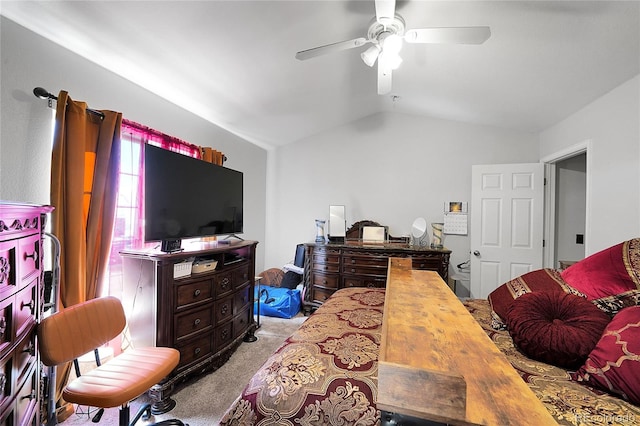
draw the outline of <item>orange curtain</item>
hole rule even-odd
[[[86,103],[72,100],[64,90],[58,96],[51,169],[51,202],[55,209],[52,215],[52,231],[60,241],[61,246],[60,261],[59,306],[66,307],[94,298],[101,293],[101,281],[107,265],[114,220],[120,156],[120,130],[122,114],[111,111],[99,111],[100,115],[88,110]],[[57,374],[58,396],[68,380],[70,365],[58,367]]]
[[[220,151],[207,147],[201,147],[201,158],[205,161],[218,165],[222,166],[227,157]]]

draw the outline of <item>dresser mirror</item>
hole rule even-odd
[[[425,218],[420,217],[415,219],[412,225],[411,238],[411,244],[415,246],[427,246],[429,242],[427,232],[427,223]]]

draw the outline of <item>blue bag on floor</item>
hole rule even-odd
[[[254,313],[258,315],[258,299],[260,302],[259,311],[261,315],[283,318],[291,318],[299,312],[301,307],[301,297],[300,290],[260,285],[260,294],[258,297],[258,286],[255,287],[255,292]]]

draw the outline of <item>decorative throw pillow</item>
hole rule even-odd
[[[632,239],[616,245],[596,253],[572,265],[561,273],[562,278],[567,284],[585,294],[589,300],[598,299],[620,294],[632,290],[640,290],[640,239]]]
[[[598,299],[592,300],[593,304],[605,312],[611,317],[615,315],[624,308],[633,306],[640,305],[640,290],[631,290],[626,292],[602,298]]]
[[[577,380],[586,382],[591,385],[622,397],[636,405],[640,405],[640,305],[622,309],[613,319],[606,328],[602,336],[584,364],[576,373]]]
[[[287,271],[289,272],[285,272],[281,282],[280,287],[291,289],[295,289],[297,286],[302,280],[302,275],[296,273],[292,271]]]
[[[584,298],[572,294],[561,292],[537,292],[525,294],[513,302],[507,313],[507,325],[515,345],[526,355],[533,359],[564,368],[577,368],[583,364],[589,353],[593,350],[610,320],[609,316]]]
[[[527,293],[536,292],[570,292],[571,290],[562,279],[559,271],[554,269],[540,269],[526,273],[503,284],[488,295],[488,299],[491,305],[492,311],[492,327],[496,329],[506,329],[506,317],[507,311],[515,299]]]
[[[280,286],[281,281],[284,275],[284,271],[279,268],[270,268],[261,272],[259,275],[261,278],[260,284],[264,285],[272,286],[276,287]]]

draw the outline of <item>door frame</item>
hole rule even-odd
[[[589,246],[590,214],[590,199],[591,177],[590,173],[592,169],[591,164],[592,139],[588,139],[551,154],[540,159],[544,164],[545,187],[544,190],[544,210],[543,235],[545,243],[543,249],[543,264],[545,268],[558,268],[554,263],[555,251],[555,228],[556,216],[555,212],[556,208],[556,163],[578,155],[586,154],[586,179],[585,234],[584,239],[585,253],[590,253]]]

